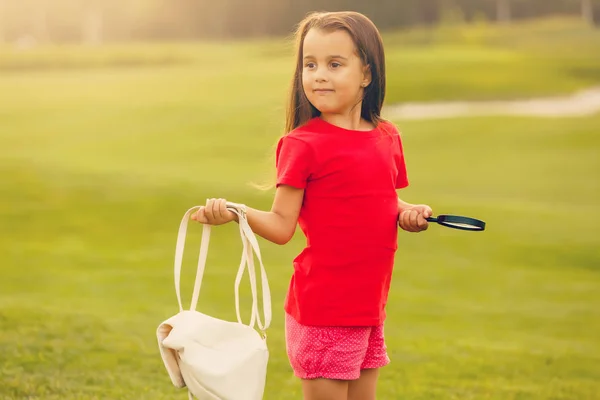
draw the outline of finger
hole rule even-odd
[[[411,211],[409,210],[405,210],[401,215],[401,228],[406,231],[411,232],[413,231],[413,229],[410,225],[410,221]]]
[[[207,209],[203,208],[200,210],[199,210],[197,218],[198,222],[202,223],[203,224],[208,224],[208,220],[206,216],[205,210]]]
[[[428,223],[424,217],[422,216],[424,215],[419,215],[418,218],[417,222],[419,230],[420,231],[426,230],[428,227]]]
[[[212,207],[213,219],[214,217],[213,223],[218,224],[220,221],[219,203],[219,199],[215,198],[213,199],[212,200]]]
[[[197,212],[193,214],[192,219],[198,222],[203,224],[207,224],[208,222],[205,215],[205,208],[203,207],[201,207]]]
[[[407,217],[408,213],[407,211],[403,211],[400,215],[399,219],[399,223],[400,227],[404,230],[407,230]]]
[[[402,212],[401,212],[398,217],[398,218],[397,222],[400,227],[400,228],[404,229],[403,217],[404,213]]]
[[[429,206],[425,205],[420,205],[412,209],[425,216],[423,217],[426,218],[427,218],[433,215],[432,209]]]
[[[207,199],[207,201],[205,207],[205,216],[208,222],[208,223],[212,224],[212,223],[215,219],[214,211],[213,209],[214,203],[214,199]]]
[[[418,210],[414,210],[415,214],[415,215],[412,216],[413,220],[412,221],[413,232],[420,232],[421,230],[420,223],[420,219],[423,220],[422,213]]]
[[[432,216],[433,215],[433,211],[432,211],[431,207],[427,206],[424,213],[424,218],[428,218]]]
[[[409,221],[410,225],[414,232],[418,227],[418,223],[417,221],[419,214],[417,211],[414,210],[410,212]]]
[[[220,220],[225,220],[227,215],[226,203],[225,199],[217,199],[216,208],[217,206],[217,214]]]

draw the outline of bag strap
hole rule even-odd
[[[258,325],[258,328],[264,333],[270,325],[272,317],[271,312],[271,301],[269,285],[260,250],[257,240],[248,223],[245,213],[245,206],[232,203],[227,203],[232,205],[232,211],[238,214],[240,222],[239,227],[243,245],[243,250],[241,264],[237,275],[235,284],[236,306],[236,310],[238,322],[242,323],[240,315],[239,304],[239,288],[244,271],[244,265],[248,264],[248,269],[253,299],[252,310],[252,314],[250,326],[254,327],[255,321]],[[263,308],[264,324],[261,320],[258,309],[258,301],[257,297],[254,254],[259,262],[261,278]]]
[[[235,298],[237,319],[239,323],[243,323],[240,316],[239,289],[242,277],[247,265],[249,274],[252,296],[252,307],[251,318],[249,326],[254,327],[255,322],[259,323],[258,328],[264,333],[270,325],[272,317],[271,312],[271,299],[267,276],[262,259],[258,242],[248,223],[244,205],[227,202],[227,208],[239,216],[239,229],[243,248],[241,261],[235,283]],[[182,261],[188,224],[191,214],[201,207],[196,206],[189,209],[184,215],[181,221],[178,233],[175,256],[174,270],[175,288],[180,311],[183,311],[180,286]],[[196,309],[207,258],[211,226],[204,223],[196,277],[190,310]],[[256,275],[254,263],[254,254],[259,260],[262,290],[264,324],[261,320],[258,308],[258,298],[256,284]]]
[[[180,282],[181,269],[187,231],[188,223],[192,213],[198,210],[200,207],[196,206],[189,209],[184,215],[180,223],[177,239],[175,252],[174,271],[174,279],[176,295],[180,311],[184,311],[181,298]],[[207,254],[203,254],[203,250],[207,251],[210,234],[210,226],[204,225],[203,227],[202,242],[200,246],[200,254],[198,262],[198,272],[196,276],[196,282],[201,281],[202,277],[204,270],[204,267],[201,260],[206,259]]]

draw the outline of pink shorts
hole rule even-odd
[[[302,379],[310,379],[321,378],[345,380],[355,380],[359,378],[361,370],[382,367],[390,363],[386,350],[383,325],[372,327],[333,327],[305,326],[300,324],[290,315],[286,313],[286,347],[289,360],[295,375]]]

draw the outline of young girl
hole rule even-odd
[[[275,197],[270,212],[248,208],[247,215],[250,226],[256,234],[277,244],[284,244],[291,240],[298,223],[307,239],[307,246],[293,261],[294,271],[285,302],[287,354],[295,375],[302,379],[304,398],[308,400],[375,400],[378,369],[389,363],[384,337],[383,323],[397,245],[397,224],[406,231],[418,232],[428,228],[427,218],[433,214],[427,205],[413,205],[400,200],[395,190],[408,186],[401,139],[395,125],[384,120],[380,114],[385,92],[385,63],[382,41],[378,30],[368,18],[356,12],[313,13],[302,21],[297,32],[297,60],[287,118],[287,133],[279,141],[276,153],[277,180]],[[236,220],[236,216],[225,208],[226,199],[210,199],[192,218],[203,224],[219,225]]]

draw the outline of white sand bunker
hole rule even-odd
[[[480,116],[523,116],[546,117],[578,117],[589,116],[600,112],[600,86],[578,92],[570,96],[558,97],[535,98],[522,100],[506,101],[454,102],[408,103],[386,106],[382,112],[389,119],[427,119]]]

